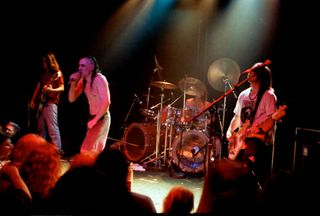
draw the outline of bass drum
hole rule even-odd
[[[124,138],[125,142],[124,152],[128,160],[133,162],[137,162],[152,154],[156,149],[156,130],[157,128],[155,124],[132,123],[127,129],[126,133]]]
[[[200,131],[194,130],[188,130],[190,131],[185,131],[177,136],[173,142],[172,147],[172,155],[173,163],[180,169],[184,172],[197,173],[204,171],[205,166],[206,152],[206,147],[209,140],[206,134]]]

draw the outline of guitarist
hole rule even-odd
[[[251,169],[253,174],[257,177],[258,183],[263,184],[266,179],[271,173],[272,148],[275,125],[275,121],[271,114],[275,114],[276,108],[277,98],[272,87],[272,79],[271,70],[263,63],[256,63],[248,73],[250,87],[249,87],[240,93],[234,110],[234,116],[231,121],[225,136],[229,142],[229,159],[233,159],[240,160]]]
[[[41,73],[30,103],[30,107],[37,110],[37,116],[36,114],[37,124],[37,130],[38,134],[47,140],[55,144],[59,150],[62,156],[63,152],[61,142],[60,130],[58,123],[58,105],[60,100],[60,96],[64,89],[64,79],[55,55],[51,52],[49,52],[42,58],[42,73]],[[38,105],[36,107],[36,101],[39,101]]]

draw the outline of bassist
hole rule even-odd
[[[234,116],[231,121],[226,134],[226,137],[229,142],[229,159],[233,160],[234,159],[240,160],[251,169],[253,174],[257,177],[258,182],[261,186],[271,173],[272,147],[274,139],[275,121],[273,115],[276,111],[277,98],[272,85],[271,70],[263,63],[256,63],[252,68],[248,74],[250,87],[241,92],[238,98],[234,111]]]

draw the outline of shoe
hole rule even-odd
[[[142,168],[144,167],[139,164],[135,164],[137,163],[133,164],[133,167],[132,167],[134,171],[145,171],[145,168]]]

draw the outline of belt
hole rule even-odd
[[[102,120],[103,119],[108,115],[108,111],[106,112],[100,117],[98,121]],[[89,118],[90,120],[94,118],[96,116],[94,115],[89,115]]]

